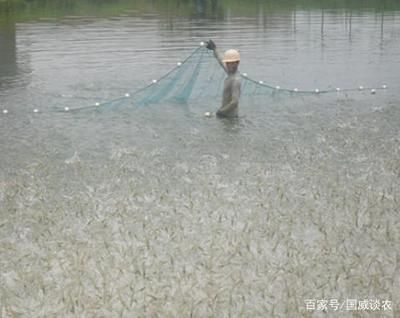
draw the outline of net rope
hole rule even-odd
[[[227,76],[214,57],[212,52],[206,48],[204,41],[193,52],[164,75],[157,79],[152,80],[148,85],[119,97],[102,102],[97,102],[91,105],[72,107],[56,108],[55,112],[73,112],[97,109],[108,109],[117,110],[122,108],[137,107],[143,107],[147,105],[171,102],[172,103],[189,103],[201,100],[207,99],[215,101],[221,99],[224,79]],[[303,90],[282,88],[278,86],[273,86],[249,77],[246,73],[240,73],[241,77],[241,99],[262,96],[276,97],[301,96],[307,96],[323,94],[350,92],[370,90],[373,95],[378,89],[387,89],[386,84],[379,87],[362,87],[342,89],[316,90],[311,91]],[[7,109],[2,111],[4,114],[8,113]],[[40,112],[36,108],[33,112]]]

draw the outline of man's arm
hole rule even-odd
[[[241,85],[239,80],[235,80],[233,84],[232,91],[232,97],[230,101],[223,105],[218,109],[217,114],[218,115],[225,116],[236,115],[236,110],[238,109],[240,94]]]
[[[216,49],[214,49],[214,55],[216,59],[217,59],[219,63],[226,73],[227,73],[227,69],[225,63],[223,61],[223,55]]]
[[[226,66],[224,62],[223,61],[223,56],[217,49],[215,43],[211,40],[210,39],[207,43],[207,48],[213,51],[215,57],[221,66],[223,68],[226,73],[227,71]]]

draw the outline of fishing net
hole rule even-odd
[[[61,111],[74,111],[89,110],[94,108],[118,110],[122,108],[137,107],[143,107],[147,105],[170,102],[175,103],[194,103],[206,99],[215,101],[221,99],[224,79],[226,75],[214,57],[212,51],[208,50],[202,41],[200,46],[193,51],[184,61],[180,62],[172,69],[160,78],[152,80],[148,85],[132,92],[126,94],[115,99],[75,108],[66,107]],[[376,89],[383,89],[387,87],[373,88],[361,87],[350,89],[341,89],[305,91],[295,89],[286,89],[282,87],[268,85],[262,81],[258,81],[248,77],[246,73],[241,73],[241,101],[245,98],[256,98],[257,96],[268,97],[306,96],[341,92],[365,90],[369,89],[374,94]]]

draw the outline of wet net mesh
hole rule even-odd
[[[152,80],[147,86],[138,89],[112,100],[107,101],[72,109],[64,109],[70,111],[89,110],[95,108],[117,110],[121,108],[140,107],[153,104],[170,102],[175,103],[189,103],[198,101],[205,98],[212,100],[217,100],[221,98],[224,79],[226,75],[211,52],[202,44],[190,54],[183,62],[179,62],[174,68],[160,78]],[[361,87],[350,89],[342,89],[303,91],[296,89],[288,89],[272,86],[260,81],[248,77],[246,73],[241,73],[241,100],[245,98],[252,98],[262,96],[271,97],[306,96],[331,93],[354,91],[370,89],[374,93],[376,89],[382,89],[387,87],[373,88]]]

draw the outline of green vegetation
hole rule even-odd
[[[245,2],[240,0],[206,0],[202,1],[186,0],[156,0],[152,1],[140,0],[51,0],[0,0],[0,19],[6,18],[18,21],[21,21],[39,18],[55,18],[67,15],[76,15],[107,16],[125,13],[134,14],[152,13],[157,12],[158,14],[168,16],[170,12],[174,12],[174,15],[190,16],[194,14],[209,18],[217,17],[227,9],[230,9],[232,15],[258,12],[261,10],[284,10],[305,9],[319,9],[322,7],[325,9],[367,9],[391,11],[396,10],[400,10],[400,3],[395,0],[388,0],[384,1],[376,0],[352,0],[348,1],[344,0],[333,1],[307,0],[298,1],[292,0],[277,1],[267,0],[250,0]]]

